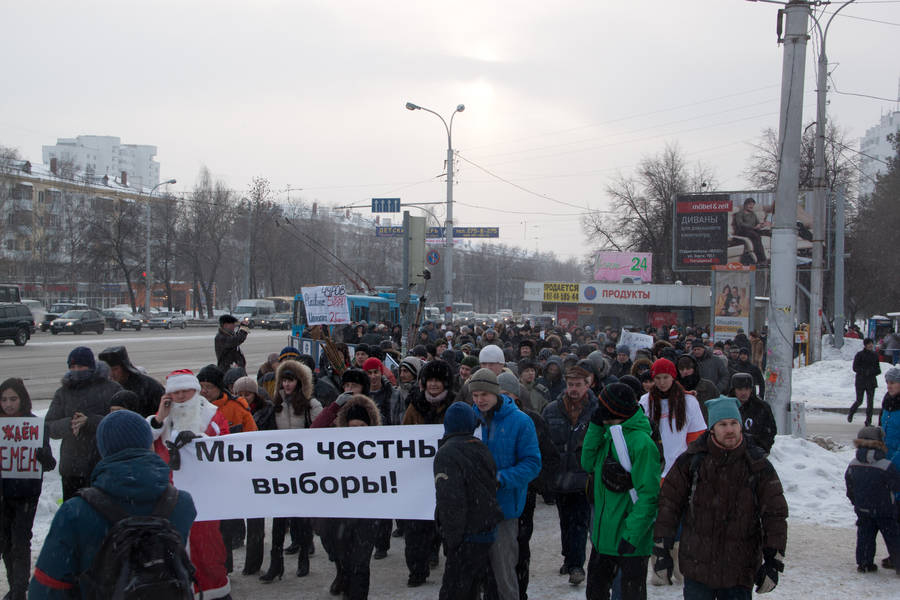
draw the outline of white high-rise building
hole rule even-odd
[[[54,157],[58,163],[71,165],[79,173],[101,177],[106,174],[111,178],[121,177],[121,172],[127,172],[128,186],[137,187],[152,187],[159,183],[159,163],[154,160],[157,150],[156,146],[128,144],[121,144],[120,137],[83,135],[75,138],[58,138],[56,145],[42,147],[42,156],[44,164],[49,164]]]
[[[876,175],[885,172],[887,168],[886,162],[894,155],[894,149],[887,136],[897,134],[900,129],[900,111],[893,111],[882,116],[878,124],[869,128],[860,140],[860,159],[859,196],[868,196],[874,191]]]

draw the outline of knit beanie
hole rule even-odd
[[[400,362],[399,369],[405,369],[412,375],[414,379],[417,379],[420,370],[422,366],[422,360],[417,357],[412,356],[408,356]]]
[[[233,387],[233,393],[238,396],[243,396],[248,393],[258,394],[258,385],[254,378],[248,376],[244,376],[235,381]]]
[[[640,380],[636,377],[632,375],[625,375],[619,378],[619,383],[627,385],[631,388],[636,398],[638,398],[645,393],[641,384]]]
[[[735,419],[740,423],[742,420],[739,408],[739,402],[736,398],[724,396],[708,400],[705,403],[708,410],[708,417],[709,429],[712,429],[716,423],[724,419]]]
[[[731,379],[731,385],[732,389],[739,389],[752,388],[754,387],[753,380],[752,376],[747,373],[735,373]]]
[[[622,344],[616,347],[616,353],[619,354],[623,354],[630,355],[630,349],[626,344]]]
[[[118,410],[110,413],[102,419],[96,430],[96,444],[101,456],[106,457],[128,448],[150,449],[153,442],[153,436],[150,426],[145,419],[138,414],[129,410]]]
[[[506,363],[505,356],[502,349],[499,346],[492,344],[486,346],[480,351],[478,359],[480,364],[491,363]]]
[[[498,384],[501,392],[505,392],[518,398],[520,394],[520,385],[517,377],[510,372],[505,371],[498,375],[497,378]]]
[[[136,412],[140,404],[140,399],[138,395],[132,391],[124,389],[122,389],[113,394],[110,400],[110,405],[119,407]]]
[[[677,374],[675,366],[673,362],[664,358],[659,358],[651,365],[651,377],[655,377],[660,374],[668,374],[674,378],[677,378]]]
[[[381,373],[383,370],[383,363],[379,359],[374,357],[371,357],[365,360],[362,366],[364,371],[377,370]]]
[[[199,392],[201,388],[198,378],[189,369],[180,369],[172,372],[167,376],[166,381],[165,392],[168,394],[179,391],[186,390],[193,390]]]
[[[900,382],[900,367],[893,367],[886,371],[884,378],[887,383],[893,382]]]
[[[82,346],[78,346],[71,351],[68,356],[67,363],[68,367],[77,366],[82,366],[94,369],[96,366],[94,355],[90,348]]]
[[[498,379],[494,372],[485,368],[481,368],[473,374],[468,383],[470,392],[481,391],[490,393],[499,396],[500,392]]]
[[[603,388],[598,398],[599,402],[597,410],[600,411],[601,420],[627,419],[634,415],[638,409],[638,405],[635,399],[635,394],[631,387],[623,383],[612,383]]]
[[[477,369],[480,365],[478,358],[473,355],[467,355],[461,360],[460,365],[464,365],[469,367],[471,369]]]
[[[882,428],[877,426],[867,426],[860,429],[857,435],[857,439],[876,440],[874,441],[884,442],[884,432]]]
[[[297,358],[300,354],[299,350],[291,346],[287,346],[281,350],[278,356],[279,362],[290,359],[292,360]]]
[[[224,373],[222,390],[223,389],[227,390],[232,388],[233,384],[242,377],[247,376],[246,370],[242,367],[232,367]]]
[[[449,406],[445,412],[443,422],[445,434],[458,433],[462,433],[471,434],[475,429],[477,423],[476,416],[471,406],[461,401],[456,401]]]
[[[221,390],[224,390],[224,374],[216,365],[210,364],[201,369],[197,375],[198,382],[207,382],[212,384]]]

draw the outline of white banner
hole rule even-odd
[[[630,351],[630,357],[632,361],[635,359],[636,351],[643,348],[650,349],[652,348],[654,341],[652,336],[634,332],[630,332],[624,329],[622,329],[618,343],[620,345],[624,344],[628,346]]]
[[[301,287],[308,326],[346,324],[350,323],[349,311],[345,287],[341,285],[325,286]]]
[[[42,468],[35,455],[36,450],[43,446],[44,432],[44,420],[40,417],[17,417],[0,419],[0,470],[2,478],[40,479],[42,475]]]
[[[173,472],[173,485],[192,494],[199,521],[241,518],[284,517],[390,518],[429,520],[434,518],[435,500],[432,464],[438,441],[443,435],[443,426],[439,425],[350,427],[249,432],[196,440],[181,450],[181,469]]]

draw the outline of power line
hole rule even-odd
[[[839,14],[825,10],[822,14],[829,14],[834,15],[835,13],[839,17],[864,21],[892,26],[900,27],[900,23],[896,22],[892,22],[876,19],[851,15],[843,13],[839,13]]]
[[[899,98],[888,98],[865,94],[859,93],[847,92],[843,92],[837,89],[836,83],[833,77],[830,73],[828,76],[833,88],[833,92],[840,95],[845,95],[868,98],[882,101],[893,102],[897,102]]]

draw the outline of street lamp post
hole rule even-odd
[[[173,178],[162,182],[156,185],[152,188],[148,197],[146,208],[146,243],[145,266],[146,277],[144,282],[145,288],[145,315],[149,320],[150,314],[151,292],[151,256],[150,252],[151,238],[151,203],[153,194],[160,186],[170,184],[175,184],[177,180]]]
[[[447,147],[447,177],[445,235],[445,254],[444,258],[445,274],[445,296],[444,319],[446,323],[452,322],[453,316],[453,215],[453,165],[452,130],[453,120],[456,113],[464,111],[466,107],[462,104],[458,105],[451,116],[449,124],[441,115],[430,109],[408,102],[405,107],[409,110],[423,110],[437,116],[444,125],[447,135],[448,142]]]

